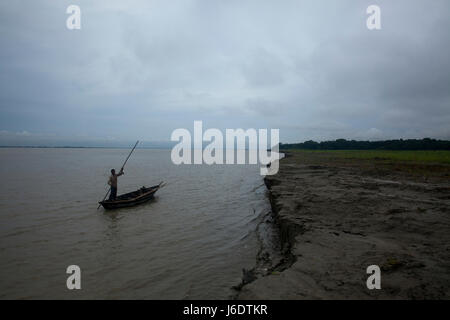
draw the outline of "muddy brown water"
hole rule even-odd
[[[231,287],[240,283],[243,268],[252,268],[259,246],[256,226],[270,210],[265,187],[258,166],[242,165],[173,165],[170,160],[170,150],[153,150],[137,149],[128,162],[124,176],[119,178],[119,194],[166,181],[168,185],[158,192],[154,201],[137,207],[108,212],[97,208],[97,203],[106,193],[106,182],[110,168],[118,168],[130,150],[123,149],[50,149],[2,148],[0,152],[0,171],[2,178],[0,198],[0,298],[5,299],[204,299],[224,299],[233,294]],[[74,264],[81,268],[81,290],[68,290],[66,286],[66,267]]]

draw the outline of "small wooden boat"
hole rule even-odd
[[[135,191],[124,194],[117,196],[115,200],[105,200],[98,203],[106,209],[114,209],[133,206],[141,204],[153,199],[154,195],[158,190],[164,186],[162,182],[158,185],[147,188],[143,187]]]

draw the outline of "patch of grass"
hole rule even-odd
[[[450,151],[443,150],[433,151],[402,151],[380,150],[286,150],[286,152],[304,153],[306,155],[337,158],[346,159],[363,159],[381,161],[402,161],[420,163],[425,163],[432,164],[430,163],[443,164],[450,164]]]

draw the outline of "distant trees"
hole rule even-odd
[[[284,144],[280,143],[280,148],[285,150],[294,149],[323,150],[450,150],[450,141],[444,140],[439,140],[427,138],[422,139],[409,139],[405,140],[401,139],[397,140],[373,141],[358,141],[354,140],[338,139],[334,141],[330,141],[316,142],[311,140],[302,143]]]

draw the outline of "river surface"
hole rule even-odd
[[[125,149],[1,148],[0,153],[1,190],[0,195],[0,299],[227,299],[233,292],[231,287],[240,283],[243,268],[253,268],[259,246],[256,226],[270,210],[262,177],[259,173],[259,167],[254,165],[173,165],[170,159],[170,150],[137,149],[128,162],[123,176],[119,177],[119,194],[135,190],[142,186],[152,186],[164,180],[168,184],[158,191],[154,200],[140,206],[113,211],[97,210],[97,204],[107,191],[106,182],[111,168],[119,169],[129,151]],[[81,269],[81,290],[68,290],[66,284],[67,277],[66,270],[69,265],[78,265]]]

